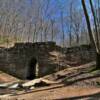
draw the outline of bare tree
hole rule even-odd
[[[96,60],[96,69],[98,69],[100,65],[100,53],[98,45],[97,45],[95,40],[94,35],[92,32],[91,26],[88,13],[86,8],[85,1],[86,0],[81,0],[84,12],[87,24],[89,35],[91,43],[92,46],[95,47],[97,59]],[[92,2],[90,0],[90,6]],[[91,7],[92,7],[92,6],[91,5]],[[93,8],[92,9],[93,11]]]
[[[72,39],[72,7],[73,5],[71,1],[70,8],[70,26],[69,39],[69,45],[72,46],[72,41],[71,43]]]
[[[51,19],[51,41],[54,41],[54,20]]]
[[[100,46],[99,42],[100,44],[99,39],[99,35],[97,27],[97,22],[95,14],[93,5],[92,0],[88,0],[90,1],[91,10],[93,15],[95,28],[96,34],[96,41],[95,39],[96,43],[97,44],[95,44],[97,48],[96,49],[97,53],[96,51],[97,55],[97,60],[96,58],[97,64],[97,69],[100,65]]]
[[[64,23],[63,19],[64,19],[63,15],[63,11],[61,11],[61,21],[62,33],[62,44],[64,48],[65,35],[64,30]]]

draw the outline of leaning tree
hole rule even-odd
[[[92,0],[89,0],[90,4],[93,17],[95,26],[96,34],[95,36],[94,33],[93,34],[91,26],[88,12],[86,7],[85,0],[81,0],[82,5],[84,12],[84,13],[86,20],[88,31],[90,39],[91,46],[93,46],[95,48],[96,52],[96,69],[100,69],[99,65],[100,67],[100,49],[99,38],[98,34],[99,35],[97,28],[96,21],[95,13],[94,10]]]

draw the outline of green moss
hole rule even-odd
[[[100,82],[98,81],[95,83],[100,86]]]
[[[90,70],[89,72],[93,74],[99,74],[100,73],[100,69],[96,69],[98,68],[95,66],[93,66]]]
[[[95,71],[96,67],[95,66],[91,66],[91,67],[87,69],[87,72],[91,73],[91,72]]]
[[[90,73],[96,74],[100,73],[100,69],[96,70],[95,70]]]

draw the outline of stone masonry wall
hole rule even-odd
[[[84,58],[86,61],[87,59],[87,58],[86,51],[92,58],[93,59],[88,59],[90,61],[95,60],[95,51],[91,48],[83,47],[81,53],[80,50],[78,47],[73,49],[69,48],[63,49],[60,47],[55,44],[57,43],[51,42],[39,42],[37,43],[16,43],[14,47],[8,48],[0,48],[0,70],[2,70],[10,74],[18,77],[24,79],[26,79],[29,72],[29,64],[31,60],[33,57],[37,60],[38,66],[38,73],[37,71],[38,77],[40,77],[49,74],[50,74],[59,70],[66,68],[68,63],[70,65],[69,61],[73,60],[74,62],[76,59],[80,59],[79,56],[85,53],[85,56],[81,57],[82,60]],[[69,55],[74,55],[74,57],[72,56]]]
[[[31,60],[33,57],[36,58],[37,62],[39,66],[38,76],[40,77],[41,76],[45,76],[43,75],[49,74],[53,72],[55,72],[55,70],[57,66],[57,64],[54,64],[52,60],[48,58],[50,58],[50,56],[49,52],[54,51],[55,51],[56,44],[53,42],[44,42],[42,43],[21,43],[15,44],[15,46],[11,48],[6,49],[4,48],[0,48],[0,70],[2,70],[8,73],[18,77],[21,78],[25,79],[26,78],[28,73],[29,73],[28,70],[29,64]],[[63,67],[62,68],[63,70]]]

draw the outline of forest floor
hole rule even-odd
[[[6,91],[5,94],[1,95],[0,96],[1,100],[100,100],[100,70],[92,71],[93,67],[94,69],[95,62],[91,62],[91,63],[76,67],[68,68],[61,71],[56,72],[56,73],[43,77],[43,79],[45,79],[56,82],[56,83],[49,86],[39,87],[33,88],[35,89],[23,90],[17,90],[1,89],[1,92]],[[16,80],[17,82],[17,79]]]

